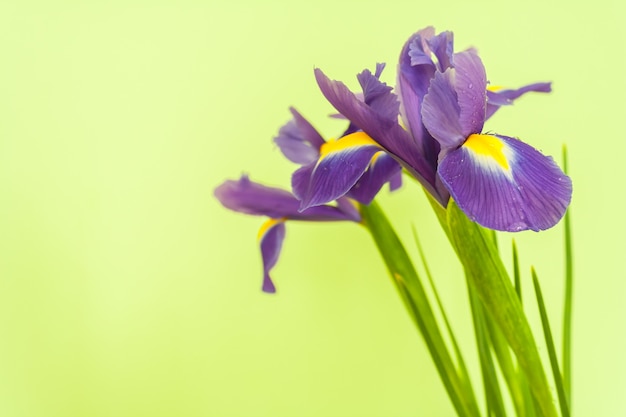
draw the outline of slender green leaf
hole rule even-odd
[[[513,269],[514,276],[515,290],[521,303],[522,300],[521,281],[520,267],[519,262],[518,253],[515,241],[513,238],[512,243]]]
[[[441,334],[424,288],[410,258],[395,231],[380,208],[375,202],[368,206],[361,206],[362,222],[369,230],[386,265],[391,277],[423,337],[446,390],[458,415],[463,416],[476,416],[480,415],[473,391],[469,381],[460,377]]]
[[[569,417],[569,410],[559,367],[555,348],[547,314],[540,285],[534,268],[531,268],[532,277],[534,286],[542,324],[545,339],[549,356],[558,396],[562,417]]]
[[[521,417],[534,417],[536,414],[527,382],[523,372],[519,372],[515,364],[513,356],[508,344],[502,333],[492,320],[485,320],[486,327],[489,333],[492,349],[495,354],[507,386],[517,415]]]
[[[526,375],[530,387],[544,417],[557,417],[552,396],[534,338],[518,297],[491,238],[481,227],[469,220],[452,200],[447,207],[448,223],[451,240],[468,277],[475,288],[479,297],[490,316],[501,330],[516,356],[519,365]]]
[[[564,217],[565,263],[565,289],[563,318],[562,351],[563,379],[565,394],[571,408],[571,349],[572,327],[572,310],[573,288],[573,263],[572,240],[570,220],[570,212],[569,208]],[[567,148],[563,145],[563,160],[564,172],[568,172]]]
[[[491,354],[489,336],[486,321],[490,320],[486,316],[481,302],[472,283],[468,280],[467,284],[477,346],[480,363],[488,415],[493,416],[505,416],[506,414],[494,362]]]
[[[435,284],[422,247],[415,228],[414,226],[412,230],[420,258],[433,293],[439,310],[443,318],[446,329],[454,350],[456,358],[458,370],[460,374],[459,376],[470,384],[470,377],[461,351],[451,326]]]

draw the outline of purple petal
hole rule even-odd
[[[438,72],[430,83],[430,87],[423,103],[422,112],[423,123],[430,133],[440,144],[442,148],[455,148],[463,143],[466,137],[463,135],[462,128],[459,121],[460,110],[454,85],[454,69],[449,69],[442,73]]]
[[[363,204],[370,204],[385,183],[398,176],[401,172],[401,166],[389,155],[381,151],[374,156],[367,170],[359,179],[356,184],[352,187],[347,195]]]
[[[322,149],[322,156],[318,162],[301,168],[292,175],[292,186],[294,194],[301,200],[301,210],[330,202],[344,195],[352,188],[367,169],[373,156],[382,149],[376,143],[363,132],[357,132],[342,138],[334,142],[328,142]]]
[[[551,92],[551,83],[547,83],[536,83],[524,86],[517,89],[505,89],[493,87],[488,87],[486,92],[487,96],[487,118],[491,117],[501,106],[513,104],[514,100],[527,93],[528,92],[542,92],[546,93]]]
[[[403,181],[402,176],[402,171],[399,172],[392,176],[389,182],[389,187],[390,191],[394,191],[399,189],[402,185]]]
[[[241,213],[266,216],[273,218],[283,218],[299,220],[327,221],[338,220],[352,220],[351,216],[338,209],[337,207],[325,206],[312,207],[300,212],[300,201],[292,194],[284,190],[266,186],[250,181],[248,177],[244,175],[238,181],[228,180],[215,189],[214,193],[218,200],[227,208]]]
[[[270,219],[262,225],[258,235],[263,263],[263,278],[262,291],[273,294],[276,290],[269,273],[276,264],[281,250],[285,235],[285,228],[284,221],[275,219]]]
[[[384,64],[377,64],[376,74],[374,75],[367,69],[358,74],[357,78],[363,90],[363,100],[370,108],[383,117],[392,120],[397,120],[399,112],[399,102],[397,96],[392,93],[392,88],[379,80],[379,76],[384,68]]]
[[[551,158],[545,156],[530,146],[516,139],[504,136],[482,135],[472,135],[463,146],[447,154],[439,166],[439,175],[458,205],[471,219],[488,228],[512,232],[527,230],[543,230],[554,226],[564,214],[571,199],[572,188],[570,179],[565,175]]]
[[[313,162],[319,158],[319,148],[323,145],[324,141],[321,136],[310,123],[293,108],[289,109],[293,115],[293,119],[283,126],[279,131],[278,136],[274,138],[274,142],[278,145],[283,154],[292,162],[304,165]]]
[[[437,35],[427,39],[427,43],[432,52],[436,56],[439,70],[442,72],[451,67],[453,58],[453,32],[445,31]]]
[[[404,124],[411,133],[417,147],[426,160],[430,162],[434,170],[435,168],[440,148],[438,142],[433,139],[422,123],[421,109],[423,100],[428,91],[431,80],[434,76],[436,68],[430,57],[430,51],[424,52],[424,40],[434,36],[434,28],[428,28],[415,34],[406,42],[400,55],[397,80],[396,91],[401,101],[400,112]]]
[[[390,120],[378,114],[364,103],[358,100],[354,94],[342,83],[328,79],[321,70],[315,69],[315,76],[322,92],[328,101],[341,113],[397,158],[404,163],[406,168],[435,196],[439,195],[434,187],[435,181],[435,173],[432,167],[424,158],[406,130],[401,127],[396,120]]]
[[[459,121],[464,138],[471,134],[478,133],[482,131],[486,113],[486,78],[485,69],[478,55],[471,51],[465,51],[454,55],[455,76],[454,83],[457,94],[460,111]]]

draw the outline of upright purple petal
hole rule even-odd
[[[285,236],[285,228],[284,221],[275,219],[270,219],[264,223],[259,231],[259,237],[258,235],[263,264],[263,278],[262,291],[269,293],[277,292],[270,276],[270,271],[277,263]]]
[[[400,104],[396,95],[392,93],[392,88],[379,80],[379,76],[384,68],[384,64],[377,64],[376,76],[366,69],[356,76],[362,88],[364,101],[370,108],[383,117],[392,120],[397,119],[399,112],[399,106]]]
[[[353,220],[350,216],[335,207],[329,206],[319,206],[300,211],[300,201],[292,194],[284,190],[272,187],[268,187],[251,181],[244,175],[238,181],[228,180],[215,189],[214,193],[218,200],[227,208],[241,213],[266,216],[273,218],[284,218],[298,220],[326,221],[339,220]]]
[[[422,101],[427,93],[431,79],[435,76],[436,67],[431,58],[431,52],[428,48],[426,41],[434,36],[434,29],[429,27],[413,35],[405,44],[401,52],[398,67],[396,90],[401,102],[400,113],[404,124],[411,134],[416,143],[418,149],[427,161],[431,163],[434,170],[436,166],[437,157],[440,148],[438,142],[433,139],[422,123]]]
[[[273,140],[279,147],[282,152],[290,161],[303,165],[313,162],[319,157],[319,148],[323,145],[324,140],[311,124],[293,108],[289,108],[294,118],[279,129],[279,134]]]
[[[459,120],[464,138],[474,133],[480,133],[482,130],[486,113],[486,85],[487,83],[485,69],[478,55],[471,51],[465,51],[460,53],[455,54],[454,59],[455,75],[454,84],[458,99],[458,104],[460,109]]]
[[[370,204],[378,193],[384,184],[397,177],[401,172],[401,166],[389,155],[382,151],[373,156],[374,157],[369,165],[368,169],[364,172],[355,185],[352,187],[347,195],[352,198],[363,204]]]
[[[493,229],[514,232],[525,230],[543,230],[554,226],[563,216],[571,199],[572,188],[570,179],[565,175],[551,158],[545,156],[530,146],[516,139],[504,136],[482,135],[472,135],[463,146],[447,154],[439,166],[439,175],[459,207],[467,214],[469,218],[484,226]]]
[[[462,144],[466,137],[463,133],[461,125],[459,121],[460,110],[456,92],[454,86],[454,69],[448,69],[443,73],[437,72],[431,83],[428,93],[424,99],[422,111],[423,123],[430,133],[440,144],[442,148],[454,148]]]
[[[449,31],[445,31],[426,40],[430,49],[437,59],[437,63],[439,71],[442,72],[453,66],[453,33]]]
[[[344,195],[352,188],[367,169],[373,156],[382,149],[376,143],[363,132],[357,132],[342,138],[334,142],[328,142],[322,149],[322,156],[318,162],[301,168],[292,175],[292,186],[294,194],[301,200],[301,210],[330,202]]]

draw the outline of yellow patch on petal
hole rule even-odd
[[[273,219],[275,218],[270,218],[262,224],[258,232],[257,238],[259,242],[262,239],[269,229],[278,224],[284,222],[285,218]]]
[[[466,147],[478,155],[491,158],[503,169],[507,171],[510,169],[508,161],[504,153],[505,145],[500,139],[493,135],[477,134],[471,134],[462,146]]]
[[[322,145],[320,151],[320,160],[331,153],[338,152],[353,147],[368,146],[374,146],[381,147],[373,139],[363,132],[356,132],[345,136],[337,140],[330,140]]]
[[[495,85],[488,85],[486,88],[488,91],[495,92],[505,89],[504,88],[503,86]]]

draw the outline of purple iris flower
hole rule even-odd
[[[322,221],[349,221],[360,222],[361,218],[357,201],[368,205],[386,181],[390,183],[392,188],[397,187],[401,172],[401,168],[395,160],[385,153],[380,146],[365,134],[349,127],[344,136],[335,141],[325,141],[319,133],[298,111],[290,108],[293,118],[279,130],[279,135],[273,139],[285,156],[290,160],[303,166],[294,174],[294,178],[304,172],[326,169],[328,163],[338,157],[336,150],[341,147],[355,142],[371,144],[368,165],[361,171],[357,172],[350,190],[332,201],[302,209],[302,202],[299,196],[278,188],[269,187],[253,182],[245,174],[237,181],[230,180],[217,187],[215,194],[219,201],[227,208],[242,213],[270,217],[259,229],[258,237],[263,263],[263,292],[275,292],[275,287],[270,276],[270,272],[277,262],[285,235],[285,220]],[[314,184],[325,188],[332,188],[332,180],[325,184]],[[330,153],[331,157],[326,160],[323,156]]]
[[[323,155],[328,162],[323,168],[294,174],[292,185],[296,196],[302,201],[302,209],[324,204],[348,193],[354,185],[352,173],[366,169],[372,158],[372,147],[377,145],[416,178],[442,206],[446,207],[451,196],[469,218],[486,227],[502,231],[540,230],[552,227],[563,216],[571,198],[571,181],[552,160],[525,143],[511,137],[481,133],[484,123],[496,110],[528,92],[550,92],[550,83],[536,83],[517,89],[488,88],[484,66],[474,49],[453,54],[453,36],[451,32],[435,33],[433,28],[426,28],[413,35],[403,47],[398,68],[397,95],[379,79],[381,66],[374,75],[364,70],[358,77],[366,99],[361,99],[340,82],[331,80],[316,68],[315,75],[322,92],[332,105],[358,129],[365,133],[372,141],[351,143]]]
[[[258,237],[263,263],[263,279],[262,290],[271,293],[276,291],[269,272],[277,262],[285,235],[285,220],[321,221],[340,221],[345,220],[359,222],[361,218],[358,210],[354,203],[346,198],[341,198],[333,205],[322,205],[300,210],[300,201],[289,192],[281,189],[265,186],[254,182],[244,175],[238,181],[230,180],[225,182],[215,189],[215,195],[226,208],[242,213],[270,217],[262,225],[258,233]]]

